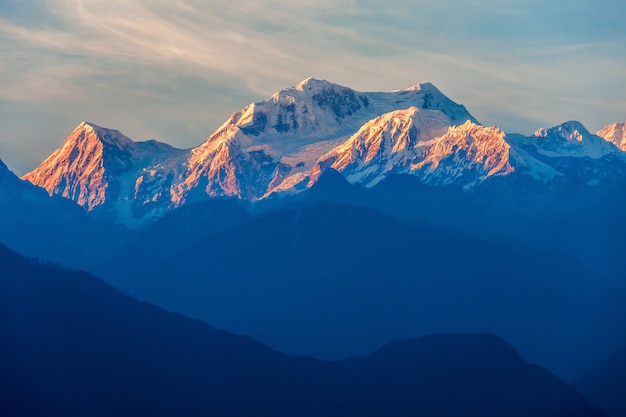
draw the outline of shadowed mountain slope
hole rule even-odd
[[[95,221],[88,216],[84,209],[70,200],[56,196],[50,197],[45,190],[26,181],[21,180],[0,161],[0,241],[13,249],[30,256],[57,262],[69,267],[86,267],[97,260],[106,258],[119,247],[130,241],[132,233],[124,227]]]
[[[121,294],[99,280],[83,272],[73,272],[27,260],[0,246],[0,352],[0,415],[9,417],[36,415],[63,416],[160,415],[195,416],[346,416],[407,416],[435,412],[442,416],[603,416],[574,390],[543,369],[526,364],[510,345],[494,335],[436,336],[394,343],[367,357],[332,363],[283,355],[251,339],[216,330],[206,324],[171,313]]]
[[[492,244],[453,230],[418,224],[408,225],[370,209],[319,204],[298,209],[275,212],[206,238],[162,260],[156,260],[141,271],[125,274],[123,269],[105,278],[134,294],[168,308],[259,339],[283,351],[329,358],[366,353],[389,340],[437,332],[462,332],[489,331],[501,334],[517,346],[525,356],[566,377],[582,371],[592,358],[607,355],[624,336],[623,294],[608,281],[590,272],[570,257],[557,253],[535,251],[514,243]]]
[[[601,365],[578,380],[574,383],[575,387],[598,406],[602,408],[610,417],[626,417],[626,348],[613,355]]]

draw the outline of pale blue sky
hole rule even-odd
[[[576,118],[594,132],[609,123],[626,120],[626,2],[622,0],[552,0],[484,0],[398,0],[388,3],[371,0],[211,0],[0,0],[0,158],[19,175],[31,169],[52,152],[82,119],[120,130],[135,140],[157,139],[183,148],[198,145],[230,115],[250,102],[260,100],[311,75],[363,91],[394,90],[422,82],[432,82],[454,101],[463,103],[482,124],[499,126],[507,131],[526,133]]]

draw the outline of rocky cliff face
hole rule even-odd
[[[90,211],[107,213],[117,221],[130,225],[146,222],[174,207],[214,197],[224,197],[255,201],[277,194],[297,193],[313,185],[326,169],[338,170],[349,182],[372,186],[391,174],[411,174],[432,185],[458,185],[467,189],[478,185],[492,177],[501,177],[515,172],[536,181],[547,182],[556,178],[571,176],[595,183],[608,174],[612,180],[620,179],[626,168],[624,133],[624,124],[609,125],[595,136],[577,122],[568,122],[550,129],[541,129],[532,136],[509,135],[497,128],[481,126],[462,105],[453,102],[431,84],[421,84],[402,90],[390,92],[360,92],[325,81],[309,78],[295,86],[278,92],[266,100],[253,103],[235,113],[203,143],[191,150],[180,150],[155,141],[135,142],[119,132],[82,122],[57,151],[24,178],[54,194],[70,198]]]
[[[623,151],[626,151],[626,123],[616,123],[608,125],[595,134],[603,138],[607,141],[612,143]]]

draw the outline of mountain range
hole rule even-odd
[[[258,340],[290,355],[311,355],[318,359],[280,354],[255,341],[233,335],[121,295],[91,275],[24,259],[0,246],[0,389],[0,403],[12,404],[7,414],[90,415],[108,391],[118,402],[103,408],[103,414],[180,414],[249,415],[260,408],[272,415],[331,415],[335,414],[400,415],[441,408],[441,390],[458,385],[445,415],[510,415],[511,405],[528,404],[527,415],[558,415],[569,400],[582,415],[598,414],[564,385],[542,378],[548,371],[533,371],[499,336],[512,343],[524,358],[571,382],[613,417],[625,408],[619,392],[623,380],[612,370],[623,354],[600,366],[604,359],[626,347],[626,256],[626,139],[624,122],[610,125],[593,134],[575,120],[525,136],[484,125],[429,83],[391,92],[363,92],[311,78],[239,110],[195,149],[179,149],[154,140],[136,142],[118,131],[83,121],[51,156],[20,179],[0,160],[0,242],[23,254],[96,274],[125,293],[167,309]],[[520,399],[506,389],[528,394],[527,384],[547,388],[546,395],[566,401],[555,408],[531,395]],[[462,369],[452,380],[438,377],[448,362]],[[240,379],[252,396],[238,408]],[[469,385],[478,387],[471,397],[493,408],[482,408],[464,393]],[[484,399],[485,392],[500,392],[508,402]],[[462,360],[464,353],[482,364],[478,370]],[[202,372],[215,372],[215,380],[207,380]],[[496,352],[494,363],[482,353]],[[100,376],[85,385],[87,374]],[[416,403],[413,392],[424,393]]]
[[[214,329],[207,324],[165,311],[122,294],[85,272],[74,272],[21,257],[0,245],[0,260],[3,270],[0,289],[0,416],[109,416],[113,415],[192,416],[408,416],[417,415],[474,416],[606,416],[576,391],[543,368],[528,364],[507,342],[492,334],[436,335],[392,343],[366,356],[331,362],[282,354],[250,338]]]
[[[416,175],[423,183],[437,186],[456,185],[469,192],[494,178],[517,178],[546,187],[564,188],[573,185],[586,187],[609,186],[626,182],[626,156],[623,124],[610,125],[593,135],[581,123],[572,121],[549,129],[540,129],[529,137],[506,133],[496,127],[483,127],[463,106],[453,102],[430,83],[392,92],[360,92],[325,81],[310,78],[263,101],[253,103],[235,113],[203,143],[192,149],[180,150],[156,141],[135,142],[118,131],[83,122],[68,137],[59,149],[23,178],[47,190],[49,194],[70,198],[89,211],[104,218],[135,227],[154,220],[173,208],[216,197],[226,197],[251,202],[298,193],[311,187],[327,169],[335,169],[351,183],[371,187],[393,173]]]
[[[277,210],[177,246],[150,244],[143,237],[92,270],[117,287],[169,309],[257,339],[284,352],[330,359],[366,353],[389,341],[438,332],[488,331],[501,335],[513,343],[528,360],[539,363],[569,381],[626,343],[626,288],[589,270],[572,256],[529,249],[516,242],[487,242],[458,231],[417,222],[407,223],[367,208],[339,205],[313,204],[300,208]],[[155,255],[143,254],[148,247]]]

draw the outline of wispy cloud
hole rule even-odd
[[[444,2],[398,0],[390,4],[372,0],[262,0],[255,2],[240,0],[34,0],[27,5],[17,0],[6,0],[0,11],[0,99],[28,120],[26,112],[49,112],[52,106],[61,120],[95,118],[94,122],[118,127],[136,139],[155,137],[188,147],[198,143],[230,113],[252,100],[261,99],[310,75],[364,90],[396,89],[431,80],[453,99],[463,102],[482,122],[498,124],[506,129],[529,132],[543,124],[577,117],[594,129],[612,120],[625,119],[626,85],[623,69],[626,65],[626,30],[619,20],[626,12],[626,4],[617,0],[598,0],[602,7],[579,0],[565,1],[451,0]],[[68,129],[30,123],[27,129],[50,132],[50,147],[56,146]],[[11,138],[0,137],[0,153],[3,145]],[[33,134],[33,140],[41,141],[41,135]]]

